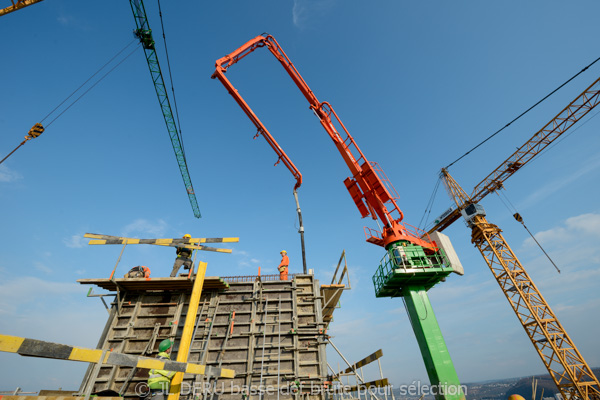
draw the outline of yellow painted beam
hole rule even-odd
[[[132,238],[98,234],[86,233],[83,237],[98,240],[91,241],[90,244],[167,244],[182,245],[184,244],[193,245],[201,243],[230,243],[239,242],[239,237],[211,238],[169,238],[147,239]]]
[[[2,16],[9,13],[20,9],[36,3],[43,1],[44,0],[18,0],[15,4],[5,8],[1,9],[0,10],[0,16]]]
[[[230,243],[239,242],[239,238],[235,237],[221,238],[173,238],[151,239],[143,239],[122,237],[98,234],[86,233],[84,237],[92,239],[87,243],[90,245],[106,245],[117,244],[121,245],[134,244],[146,244],[187,248],[193,250],[211,251],[225,253],[232,253],[232,249],[226,249],[211,247],[200,245],[202,243]]]
[[[348,373],[356,369],[358,369],[382,357],[383,355],[381,348],[374,353],[368,356],[356,363],[351,367],[347,368],[344,372],[344,373]]]
[[[178,247],[185,248],[193,250],[197,250],[212,251],[226,253],[232,253],[232,249],[220,248],[216,248],[207,246],[199,245],[177,244],[168,244],[156,243],[157,245],[174,247]]]
[[[14,353],[25,356],[95,363],[132,367],[132,366],[143,369],[158,369],[179,372],[178,376],[184,373],[197,374],[204,374],[206,369],[204,365],[194,364],[176,361],[164,360],[159,359],[112,352],[106,352],[105,357],[101,360],[103,350],[82,348],[38,340],[5,335],[0,335],[0,351]],[[211,368],[211,373],[222,378],[231,378],[235,376],[235,371],[227,369]],[[203,267],[202,279],[197,279],[194,287],[200,286],[198,292],[201,292],[207,263],[200,263]],[[188,347],[184,350],[186,360],[192,333],[188,333]],[[195,318],[200,296],[198,294],[195,310],[190,310]]]
[[[177,357],[177,362],[186,363],[188,358],[189,351],[193,337],[193,333],[197,316],[197,313],[200,300],[206,272],[207,263],[203,262],[199,262],[198,269],[195,279],[190,299],[185,323],[179,345]],[[184,376],[184,372],[177,372],[171,381],[170,393],[167,400],[179,400],[181,385]]]

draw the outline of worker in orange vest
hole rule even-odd
[[[282,250],[280,253],[282,257],[282,259],[279,266],[278,265],[278,269],[280,273],[280,280],[288,280],[288,273],[289,259],[285,250]]]
[[[145,266],[136,266],[129,270],[127,274],[124,275],[124,278],[146,278],[147,280],[150,278],[150,274],[151,272],[149,268]]]

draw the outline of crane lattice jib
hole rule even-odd
[[[13,5],[0,9],[0,16],[1,16],[26,7],[33,4],[43,1],[44,0],[16,0],[18,1],[11,0],[12,4]]]
[[[484,216],[476,216],[473,222],[472,241],[480,251],[543,362],[564,399],[600,400],[600,386],[597,379],[588,365],[546,301],[502,235],[500,229],[486,220]]]
[[[472,232],[472,243],[478,248],[518,318],[564,399],[600,400],[600,386],[596,377],[555,315],[502,235],[500,229],[486,220],[485,215],[477,214],[469,222]],[[459,206],[463,204],[471,204],[472,200],[448,172],[443,168],[442,176],[448,192]]]
[[[157,55],[154,48],[154,43],[143,3],[141,0],[130,0],[130,2],[136,24],[136,29],[135,34],[139,37],[144,49],[145,54],[158,99],[176,158],[193,211],[196,218],[200,218],[201,216],[199,208],[189,173],[185,156],[180,138],[169,100]]]
[[[362,217],[371,215],[374,219],[378,219],[385,225],[382,233],[368,237],[368,241],[383,246],[399,240],[407,240],[415,244],[425,247],[432,247],[431,243],[426,237],[422,240],[421,233],[416,233],[402,224],[403,214],[395,201],[398,197],[397,193],[383,172],[376,163],[368,161],[329,103],[319,101],[275,39],[269,35],[264,36],[260,35],[249,41],[235,51],[216,61],[216,68],[212,78],[217,78],[227,89],[230,94],[253,121],[261,133],[262,126],[247,104],[225,76],[227,69],[260,47],[267,47],[278,60],[300,90],[309,103],[311,108],[334,143],[352,174],[352,178],[347,178],[344,182],[360,212]],[[333,122],[332,115],[345,134],[345,139],[340,135]]]
[[[495,170],[479,183],[475,187],[470,197],[470,202],[477,203],[489,194],[501,188],[504,181],[540,153],[600,103],[600,77],[559,113],[522,146],[503,162]],[[449,226],[460,217],[460,210],[469,205],[464,203],[429,230],[429,234],[436,230],[441,231]]]

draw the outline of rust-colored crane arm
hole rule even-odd
[[[260,47],[266,47],[277,59],[308,101],[311,108],[334,143],[352,174],[344,182],[363,218],[370,215],[375,219],[378,218],[384,225],[383,232],[368,235],[368,242],[383,246],[398,240],[406,240],[424,247],[433,247],[430,240],[413,228],[402,225],[403,214],[395,201],[399,196],[381,169],[376,163],[368,161],[329,103],[319,101],[275,39],[269,35],[259,35],[228,55],[216,61],[216,69],[212,76],[220,81],[256,126],[287,165],[288,158],[237,91],[225,76],[227,69]],[[342,130],[346,137],[339,135]],[[341,127],[340,131],[335,126]]]
[[[428,232],[442,231],[448,227],[461,216],[460,211],[471,203],[478,203],[487,195],[503,187],[504,181],[540,153],[600,103],[600,77],[586,89],[522,146],[503,162],[497,168],[478,184],[475,187],[468,202],[460,201],[454,198],[458,208],[454,210],[433,227]]]
[[[16,0],[18,1],[11,0],[12,5],[4,8],[0,9],[0,16],[1,16],[26,7],[33,4],[43,1],[44,0]]]
[[[256,49],[265,45],[262,41],[257,40],[260,36],[245,44],[237,50],[227,56],[216,61],[216,70],[212,77],[218,79],[226,88],[230,94],[257,128],[257,133],[255,137],[262,135],[278,156],[278,160],[276,164],[282,161],[292,174],[296,180],[294,190],[298,189],[302,183],[302,175],[294,164],[250,107],[241,96],[224,74],[228,67],[236,63]]]
[[[512,175],[544,150],[550,144],[591,111],[594,107],[600,103],[600,77],[574,100],[568,105],[530,139],[518,149],[475,187],[471,195],[471,199],[476,203],[483,199],[487,195],[501,188],[504,181]]]

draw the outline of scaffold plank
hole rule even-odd
[[[186,277],[161,277],[159,278],[125,278],[112,280],[108,279],[81,279],[76,281],[82,284],[92,284],[106,290],[113,291],[117,291],[117,284],[121,289],[134,291],[139,290],[145,291],[150,290],[191,290],[194,282]],[[206,277],[204,283],[204,289],[221,290],[229,288],[229,284],[220,277]]]

